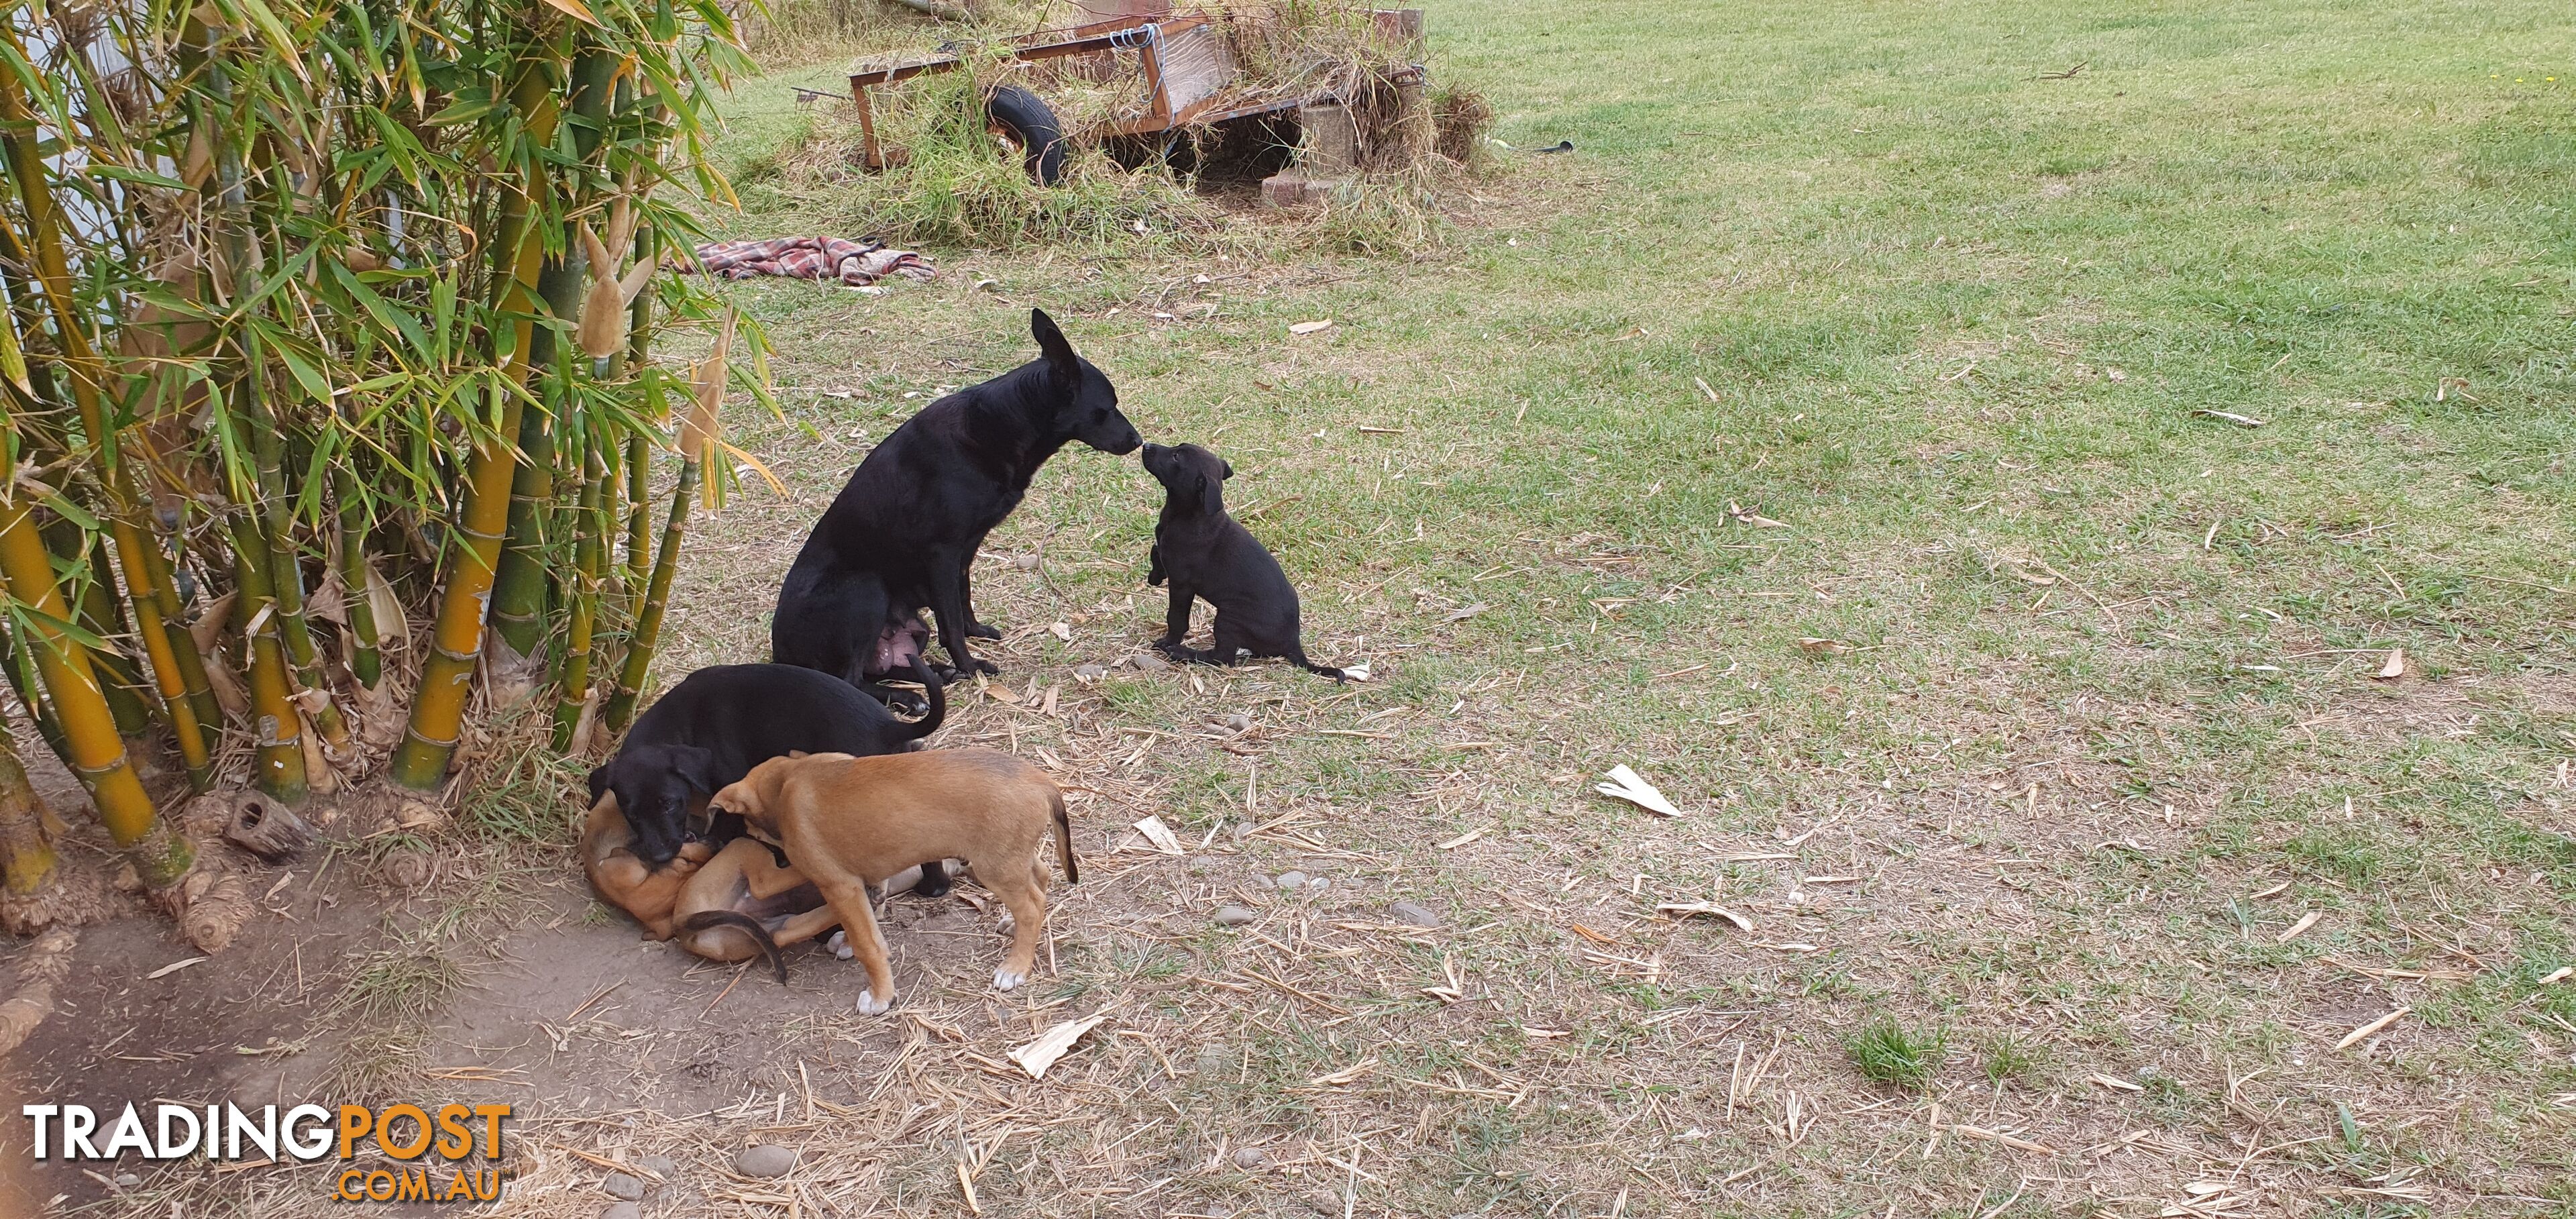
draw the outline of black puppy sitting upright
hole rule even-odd
[[[1143,465],[1166,488],[1167,498],[1157,526],[1147,582],[1171,585],[1166,637],[1156,646],[1179,660],[1232,665],[1247,650],[1254,658],[1279,657],[1340,681],[1343,671],[1312,663],[1301,648],[1299,597],[1274,558],[1223,506],[1222,482],[1233,475],[1231,466],[1209,450],[1193,444],[1172,447],[1144,445]],[[1184,646],[1196,598],[1204,598],[1216,609],[1211,650],[1200,652]]]
[[[1072,440],[1115,455],[1133,451],[1142,440],[1118,408],[1115,390],[1098,368],[1080,358],[1045,312],[1032,310],[1031,327],[1043,356],[1008,373],[941,398],[897,428],[868,455],[811,533],[783,583],[773,620],[773,660],[837,675],[883,699],[889,695],[877,682],[887,673],[902,673],[927,642],[918,611],[929,608],[955,673],[997,672],[968,651],[968,636],[1000,637],[972,616],[968,572],[986,535],[1018,505],[1038,467]]]

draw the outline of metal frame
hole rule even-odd
[[[1163,51],[1167,38],[1211,23],[1206,13],[1193,12],[1161,17],[1129,17],[1034,33],[1012,39],[1015,59],[1030,61],[1121,50],[1138,51],[1152,105],[1146,116],[1107,128],[1108,135],[1129,136],[1168,131],[1198,123],[1220,121],[1292,109],[1313,99],[1284,99],[1217,110],[1214,95],[1175,109],[1163,72]],[[859,119],[866,167],[879,170],[888,163],[877,136],[869,89],[895,85],[916,76],[953,70],[962,65],[961,55],[940,55],[854,73],[850,77],[851,98]]]

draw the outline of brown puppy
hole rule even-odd
[[[1044,916],[1048,870],[1035,856],[1052,823],[1067,882],[1078,880],[1062,792],[1033,766],[996,750],[958,749],[857,758],[834,754],[766,760],[709,801],[712,810],[741,816],[750,834],[779,845],[837,913],[850,946],[867,971],[869,989],[857,1002],[862,1015],[890,1010],[894,988],[886,948],[873,915],[867,887],[916,864],[949,857],[963,858],[976,879],[1000,898],[1013,916],[1012,943],[993,979],[996,989],[1011,990],[1029,977]]]
[[[587,874],[599,896],[634,916],[656,940],[669,938],[674,932],[674,910],[680,894],[714,852],[703,842],[686,843],[671,862],[657,869],[634,852],[634,834],[621,813],[614,792],[600,795],[588,813],[578,849]]]
[[[757,955],[765,959],[783,985],[788,977],[780,947],[807,941],[840,925],[841,916],[799,870],[780,863],[769,845],[752,837],[736,838],[710,860],[681,891],[670,916],[684,948],[700,957],[721,962],[741,961]]]

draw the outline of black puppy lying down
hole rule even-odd
[[[587,778],[593,801],[612,790],[632,836],[631,852],[656,870],[670,863],[688,837],[687,820],[710,796],[742,778],[759,763],[795,752],[872,756],[914,750],[944,719],[945,701],[941,685],[916,655],[910,665],[927,693],[928,713],[918,721],[905,722],[845,681],[809,668],[776,664],[717,666],[696,670],[656,701],[633,725],[617,753]],[[950,885],[936,863],[925,866],[918,891],[929,897],[945,893]]]
[[[1166,636],[1156,647],[1181,660],[1232,665],[1247,650],[1254,658],[1279,657],[1340,681],[1345,677],[1341,670],[1312,663],[1301,648],[1299,597],[1272,555],[1223,509],[1222,482],[1232,475],[1231,465],[1194,443],[1175,447],[1146,444],[1142,464],[1166,488],[1167,498],[1158,523],[1147,582],[1171,586]],[[1204,653],[1184,647],[1196,598],[1204,598],[1216,608],[1213,647]]]

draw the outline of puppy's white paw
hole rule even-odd
[[[1028,979],[1027,971],[1015,970],[1006,965],[997,969],[993,983],[995,989],[1005,991],[1012,990]]]
[[[892,1005],[891,996],[880,1001],[871,991],[863,991],[857,1001],[856,1008],[861,1015],[878,1015],[889,1011]]]
[[[837,958],[844,961],[853,959],[855,955],[854,950],[849,946],[845,932],[836,931],[827,943],[828,950]]]

